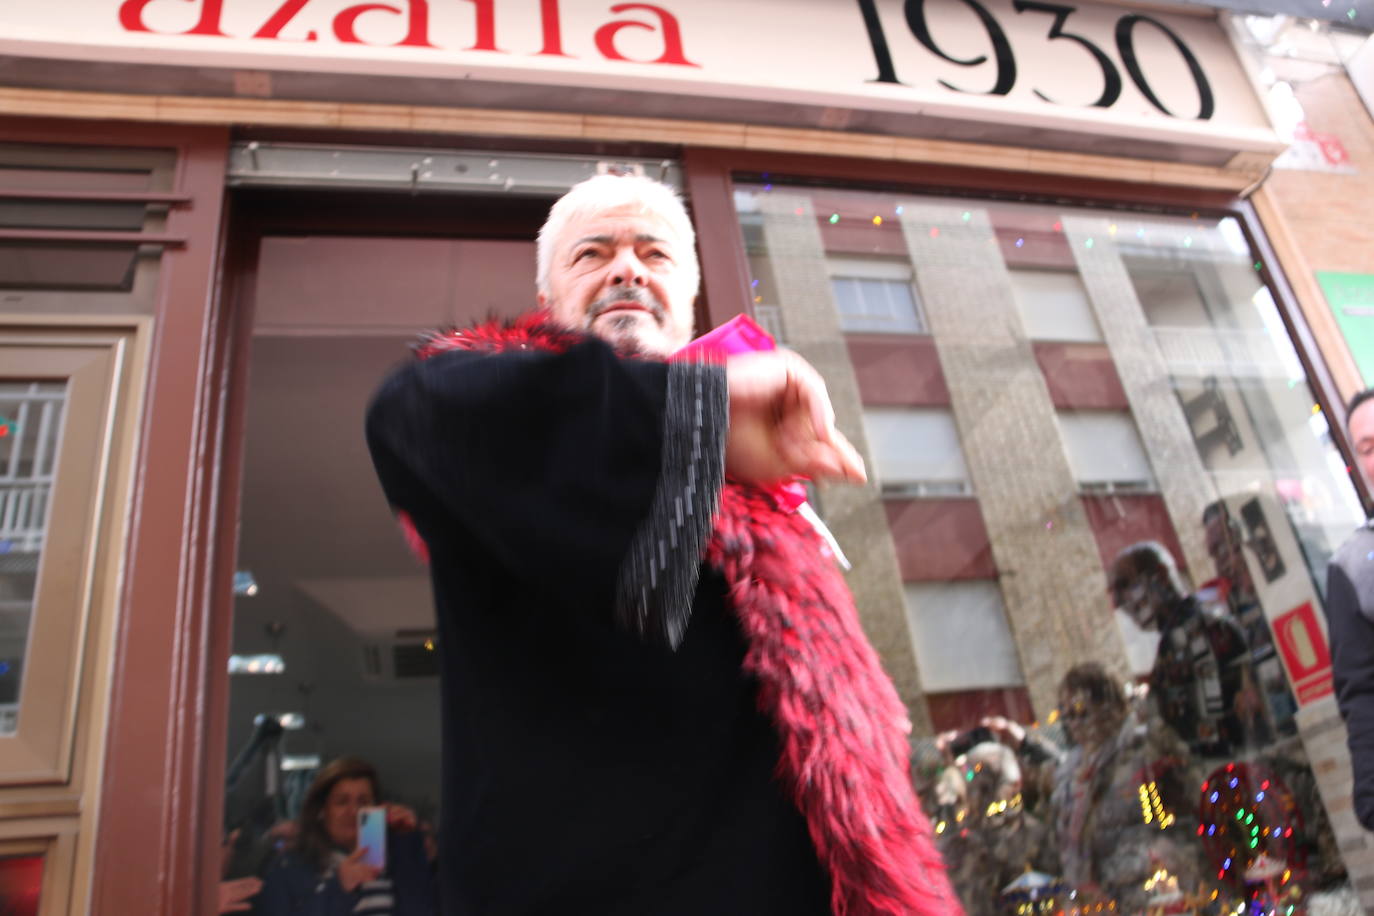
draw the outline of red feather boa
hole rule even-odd
[[[906,711],[861,628],[850,593],[815,529],[800,515],[780,510],[766,491],[727,480],[705,559],[727,579],[731,603],[749,645],[743,667],[759,681],[758,707],[774,722],[782,745],[777,774],[805,819],[819,858],[832,879],[832,909],[837,916],[957,916],[962,913],[909,780]],[[532,313],[508,324],[493,321],[471,329],[433,333],[415,348],[421,359],[454,349],[496,352],[519,348],[562,352],[585,337],[550,324],[546,313]],[[424,547],[404,516],[401,521],[413,546]]]

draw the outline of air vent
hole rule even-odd
[[[424,643],[408,644],[397,644],[391,647],[395,679],[408,679],[439,676],[438,657],[433,641]]]
[[[368,643],[363,646],[363,672],[366,679],[384,681],[407,680],[438,677],[437,635],[433,629],[403,629],[393,631],[389,637],[381,641]]]

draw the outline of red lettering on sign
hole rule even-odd
[[[405,15],[406,11],[385,3],[365,3],[348,8],[338,14],[333,23],[333,29],[336,36],[341,42],[365,44],[356,34],[356,19],[370,11],[384,11],[399,15]],[[409,24],[407,36],[395,46],[436,47],[428,41],[428,29],[429,15],[428,0],[409,0]]]
[[[561,40],[561,19],[559,7],[559,0],[541,0],[541,20],[543,35],[543,46],[539,55],[572,57],[563,51]]]
[[[310,0],[286,0],[283,4],[252,37],[256,39],[280,39],[280,32],[305,6]],[[318,37],[317,32],[312,29],[305,36],[305,41],[316,41]]]
[[[612,19],[595,30],[593,37],[597,50],[606,60],[700,67],[686,57],[680,23],[672,13],[656,4],[629,2],[609,6],[611,14],[639,12],[653,15],[654,20]],[[332,35],[339,43],[373,45],[359,34],[359,20],[371,13],[385,13],[405,17],[406,34],[394,47],[438,48],[431,40],[430,0],[372,0],[351,5],[337,13],[332,20]],[[311,27],[299,38],[283,38],[283,34],[299,17],[312,0],[280,0],[280,4],[250,37],[259,40],[319,42],[321,32]],[[473,8],[473,43],[463,50],[507,53],[497,46],[496,0],[466,0]],[[542,47],[535,54],[542,56],[575,57],[564,49],[560,0],[539,0]],[[623,54],[616,45],[618,36],[625,29],[641,29],[661,35],[662,53],[652,60],[636,60]],[[221,29],[225,0],[190,0],[200,4],[198,20],[190,30],[173,34],[231,37]],[[119,23],[128,32],[155,32],[146,22],[147,7],[161,0],[120,0],[117,13]]]
[[[623,3],[611,7],[611,13],[621,13],[636,10],[651,12],[658,16],[664,42],[664,53],[655,60],[645,62],[683,65],[695,67],[700,66],[685,59],[679,23],[671,13],[656,5],[641,3]],[[596,32],[594,37],[598,50],[607,60],[631,61],[615,48],[615,37],[624,28],[656,29],[654,25],[636,20],[616,20],[601,26]]]
[[[196,25],[188,31],[180,34],[208,35],[222,37],[228,37],[220,28],[223,0],[204,0],[200,17]],[[137,32],[153,32],[143,20],[144,9],[154,0],[124,0],[119,9],[118,16],[120,24],[126,31]]]
[[[494,0],[467,0],[475,6],[475,24],[476,42],[466,50],[474,50],[502,52],[496,45]]]

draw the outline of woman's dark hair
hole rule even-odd
[[[334,760],[321,769],[307,791],[299,816],[296,849],[303,859],[320,873],[328,866],[333,847],[323,822],[323,813],[326,802],[335,785],[344,780],[366,779],[371,785],[374,802],[380,804],[382,796],[380,782],[376,769],[365,760],[355,757],[343,757]]]
[[[1127,706],[1125,695],[1120,681],[1098,663],[1089,662],[1076,665],[1066,673],[1061,683],[1060,690],[1064,693],[1083,691],[1094,703],[1109,707],[1116,713],[1124,712]]]

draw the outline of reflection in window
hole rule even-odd
[[[1007,622],[1000,591],[995,581],[971,580],[960,582],[908,583],[905,588],[908,614],[915,642],[923,687],[930,692],[956,691],[1021,685],[1024,681],[1014,642]]]
[[[1074,272],[1065,271],[1009,269],[1014,297],[1029,337],[1034,340],[1089,342],[1100,342],[1102,337],[1082,283]]]
[[[21,683],[36,589],[39,561],[46,531],[66,395],[65,382],[0,382],[0,735],[13,735],[17,727]]]
[[[1122,412],[1092,411],[1061,411],[1057,417],[1070,465],[1081,489],[1086,492],[1138,492],[1153,489],[1153,478],[1148,459],[1130,415]]]
[[[969,491],[968,475],[952,416],[949,411],[933,409],[890,409],[874,408],[864,411],[864,426],[875,465],[874,472],[885,496],[931,496],[966,495]]]
[[[847,258],[830,260],[831,281],[842,330],[849,331],[904,333],[922,333],[926,330],[914,295],[911,268],[903,262]]]
[[[914,737],[919,787],[968,913],[1360,912],[1324,799],[1348,797],[1331,737],[1340,733],[1327,673],[1305,673],[1295,685],[1281,646],[1299,632],[1302,650],[1314,655],[1326,558],[1363,516],[1355,492],[1245,235],[1234,221],[784,184],[740,184],[738,198],[756,297],[839,392],[858,388],[839,420],[863,427],[902,581],[855,581],[856,594],[901,588],[917,664],[906,676],[921,687],[913,717],[935,731]],[[1124,550],[1154,542],[1179,574],[1117,567]],[[879,646],[889,664],[902,666],[906,647]],[[846,337],[844,348],[830,348],[836,326]]]

